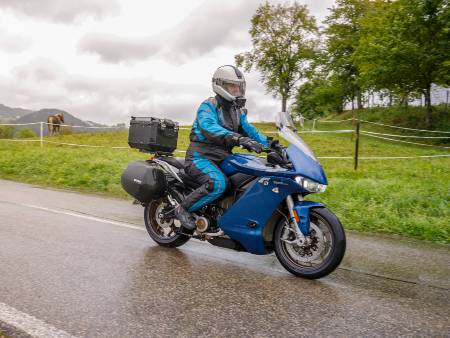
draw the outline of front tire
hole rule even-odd
[[[163,197],[162,199],[154,200],[149,203],[145,206],[144,215],[145,225],[148,233],[153,240],[161,246],[170,247],[178,247],[186,243],[191,237],[179,233],[180,228],[180,224],[176,219],[172,218],[167,219],[162,216],[167,210],[171,208],[168,202]]]
[[[291,242],[295,240],[295,235],[286,219],[282,218],[275,229],[274,236],[274,247],[277,258],[286,270],[297,276],[312,279],[320,278],[334,271],[341,262],[345,254],[346,242],[345,233],[342,225],[337,217],[330,211],[326,208],[315,208],[310,210],[310,225],[312,242],[308,245],[300,245]]]

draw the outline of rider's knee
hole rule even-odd
[[[230,186],[230,182],[228,178],[226,176],[222,175],[221,177],[211,178],[209,182],[208,181],[207,189],[209,193],[214,195],[218,197],[224,193],[229,187]]]
[[[228,177],[224,176],[224,183],[225,181],[223,190],[222,194],[223,193],[229,189],[231,185],[230,179]]]

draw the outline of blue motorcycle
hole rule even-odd
[[[346,246],[345,232],[338,218],[322,204],[304,199],[307,194],[324,192],[327,186],[327,179],[322,167],[311,150],[300,137],[289,114],[282,112],[277,115],[276,122],[279,135],[290,144],[287,148],[281,146],[266,150],[267,158],[241,153],[233,153],[221,163],[221,169],[230,178],[231,188],[218,200],[194,213],[197,227],[194,231],[186,231],[175,217],[173,211],[182,200],[199,185],[184,173],[184,159],[156,152],[157,155],[149,160],[132,162],[122,176],[122,184],[125,190],[138,200],[145,208],[144,217],[146,228],[151,238],[160,245],[168,247],[179,247],[192,238],[207,241],[213,245],[260,255],[270,254],[274,251],[279,261],[288,271],[297,276],[312,279],[320,278],[335,270],[343,258]]]

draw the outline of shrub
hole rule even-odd
[[[18,132],[17,137],[20,138],[31,138],[36,137],[36,133],[30,128],[23,128]]]
[[[0,126],[0,139],[12,139],[14,134],[14,126]]]

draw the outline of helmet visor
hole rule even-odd
[[[245,81],[222,80],[221,80],[219,85],[221,85],[224,90],[234,97],[245,96],[246,85]]]

